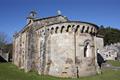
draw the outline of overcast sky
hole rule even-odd
[[[43,17],[53,16],[57,15],[57,10],[61,10],[62,14],[62,15],[66,16],[71,20],[76,20],[88,22],[94,23],[98,25],[112,26],[112,27],[120,29],[120,0],[0,0],[0,32],[2,32],[6,33],[7,36],[8,34],[9,39],[12,38],[13,34],[17,31],[18,31],[24,27],[26,23],[26,18],[31,10],[35,10],[38,14],[38,17],[42,18]]]

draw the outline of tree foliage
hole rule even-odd
[[[4,48],[4,53],[9,53],[9,61],[11,61],[12,57],[12,51],[13,53],[12,49],[13,51],[13,46],[11,42],[10,44],[6,44]]]
[[[12,57],[12,47],[13,49],[12,44],[13,43],[9,43],[7,42],[11,42],[7,40],[7,35],[5,33],[1,32],[0,33],[0,49],[2,49],[2,52],[5,53],[9,53],[9,61]]]
[[[1,32],[0,33],[0,48],[3,49],[7,43],[7,37],[5,33]]]
[[[104,41],[105,45],[111,45],[109,44],[120,42],[120,30],[118,29],[113,28],[109,27],[104,28],[106,27],[102,26],[100,26],[98,33],[99,34],[104,36]]]

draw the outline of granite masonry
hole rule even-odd
[[[120,62],[120,43],[118,43],[120,42],[109,45],[104,46],[103,49],[100,50],[100,52],[101,56],[105,59],[103,60],[119,60]]]
[[[27,73],[28,72],[32,70],[36,71],[40,74],[44,75],[48,75],[60,77],[77,77],[94,75],[98,72],[99,68],[97,62],[97,49],[101,49],[103,46],[103,38],[97,36],[98,26],[92,23],[79,21],[72,21],[70,20],[66,17],[60,14],[62,13],[58,12],[58,15],[49,17],[43,18],[40,19],[36,18],[36,12],[32,11],[27,19],[28,21],[27,25],[20,31],[16,33],[15,33],[13,42],[14,46],[13,63],[19,67],[20,69],[24,69]]]

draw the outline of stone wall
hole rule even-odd
[[[38,35],[38,43],[40,43],[36,46],[38,46],[38,55],[40,58],[40,60],[38,62],[40,61],[40,65],[38,71],[40,74],[44,74],[62,77],[69,77],[69,76],[73,77],[77,76],[77,68],[80,72],[78,75],[81,76],[91,75],[96,73],[96,63],[95,59],[94,36],[95,31],[94,29],[93,31],[94,27],[86,24],[81,24],[72,22],[68,23],[67,21],[67,23],[50,25],[51,26],[46,26],[42,28],[37,30],[36,32]],[[84,49],[87,43],[89,43],[89,50],[86,55],[85,57],[84,54]],[[89,35],[88,33],[89,31]],[[82,71],[82,75],[81,73]],[[82,27],[83,26],[85,27]],[[87,28],[88,27],[90,28]]]
[[[67,75],[72,76],[71,73],[72,73],[70,69],[68,69],[72,67],[70,66],[73,65],[75,60],[75,56],[74,52],[75,54],[74,40],[74,36],[73,34],[63,33],[62,34],[60,33],[56,34],[51,35],[51,40],[50,47],[51,45],[50,50],[49,56],[50,54],[51,58],[50,56],[51,60],[51,62],[49,74],[51,75],[58,76],[62,76]]]
[[[103,56],[104,60],[120,60],[120,43],[118,43],[120,42],[109,45],[104,46],[100,51],[101,55]]]
[[[104,41],[102,37],[95,37],[96,49],[102,50],[104,46]]]
[[[96,68],[95,70],[96,67],[95,62],[96,64],[95,59],[95,51],[94,44],[94,40],[93,36],[89,35],[91,34],[84,33],[82,33],[76,36],[77,37],[76,40],[76,64],[78,67],[79,72],[79,76],[83,76],[96,74]],[[88,44],[88,47],[85,46]]]
[[[25,31],[22,32],[17,34],[14,39],[14,56],[13,54],[14,60],[14,64],[21,68],[21,69],[25,69],[26,73],[27,72],[31,70],[34,70],[41,74],[56,76],[61,77],[76,77],[92,75],[97,73],[96,68],[97,68],[96,53],[96,41],[97,41],[95,37],[98,29],[95,25],[88,23],[76,21],[68,21],[62,17],[60,15],[60,17],[55,19],[57,20],[53,25],[53,21],[52,20],[47,22],[47,20],[43,20],[43,22],[39,22],[39,20],[34,20]],[[101,42],[103,40],[97,40]],[[59,23],[56,22],[58,21]]]
[[[20,60],[19,61],[20,57],[20,36],[16,36],[18,37],[14,38],[14,44],[13,42],[14,47],[13,58],[13,63],[18,66],[19,66]]]

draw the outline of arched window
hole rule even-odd
[[[81,33],[83,33],[85,26],[83,26],[83,29],[82,27]]]
[[[46,30],[49,31],[49,28]]]
[[[93,27],[92,27],[90,32],[91,36],[93,32]]]
[[[53,34],[54,28],[52,26],[51,30],[51,34]]]
[[[88,44],[90,43],[86,43],[84,47],[84,57],[88,57],[86,56],[87,54]]]
[[[90,40],[86,40],[84,43],[84,57],[90,57],[92,54],[92,49],[90,43],[91,41]]]
[[[69,30],[71,26],[69,25],[68,24],[66,32],[69,32]]]
[[[86,32],[87,34],[89,30],[89,26],[88,25]]]
[[[63,25],[60,32],[62,33],[64,28],[65,28]]]
[[[56,34],[58,31],[59,27],[56,27],[55,32]]]
[[[77,32],[79,28],[79,26],[78,24],[75,30],[75,32]]]

